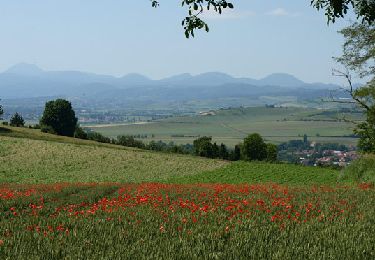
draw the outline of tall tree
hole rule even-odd
[[[213,158],[214,154],[214,150],[211,137],[203,136],[205,137],[201,137],[193,141],[194,151],[195,154],[199,156],[204,157]]]
[[[75,115],[75,113],[70,102],[66,100],[62,99],[58,99],[54,101],[50,101],[46,103],[44,112],[40,122],[42,126],[51,128],[56,134],[66,136],[73,136],[76,129],[78,120]]]
[[[352,98],[351,104],[353,103],[363,110],[366,120],[356,125],[355,132],[360,136],[359,147],[365,152],[370,152],[375,153],[375,24],[361,23],[356,22],[350,26],[340,31],[340,33],[344,36],[345,40],[343,47],[343,53],[341,57],[336,58],[337,61],[346,67],[348,71],[350,71],[367,82],[363,87],[356,89],[353,86],[350,74],[349,72],[345,72],[335,71],[335,75],[346,77],[349,86],[346,90]],[[345,101],[340,101],[334,100],[337,102],[347,102]]]
[[[338,18],[341,18],[345,16],[350,8],[352,8],[356,14],[358,18],[365,22],[372,23],[375,21],[375,0],[310,0],[310,5],[319,10],[324,10],[325,14],[327,17],[328,23],[333,22]],[[226,8],[234,8],[232,1],[224,0],[181,0],[182,6],[186,6],[188,10],[187,16],[183,19],[182,23],[187,39],[191,36],[194,37],[195,30],[204,30],[208,32],[209,30],[208,24],[199,16],[206,10],[212,10],[220,15]],[[159,0],[150,0],[153,7],[159,7]]]
[[[267,161],[272,162],[273,162],[277,161],[278,151],[278,147],[274,144],[269,143],[266,145],[267,149]]]
[[[219,148],[219,158],[226,160],[228,159],[229,155],[227,148],[225,144],[221,143],[220,147]]]
[[[237,161],[241,159],[241,150],[240,145],[235,145],[234,151],[233,152],[233,156],[232,160],[235,161]]]
[[[261,161],[266,159],[267,157],[267,146],[264,141],[262,137],[257,133],[256,133],[248,135],[244,140],[243,147],[243,154],[246,160],[256,160]]]

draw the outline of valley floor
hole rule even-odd
[[[222,142],[228,146],[233,147],[237,144],[243,141],[244,137],[251,133],[260,133],[268,142],[277,143],[286,142],[290,140],[301,140],[306,133],[310,141],[325,143],[337,143],[349,145],[356,145],[358,139],[352,137],[354,124],[340,120],[340,118],[346,117],[352,120],[360,120],[361,118],[358,114],[341,112],[339,109],[318,109],[294,107],[249,107],[247,108],[238,108],[222,109],[215,111],[211,111],[209,115],[183,116],[176,116],[165,119],[150,121],[153,123],[143,124],[131,124],[95,125],[88,128],[101,133],[107,136],[115,138],[119,135],[135,135],[147,136],[147,138],[140,139],[145,142],[161,140],[165,142],[174,142],[178,144],[192,143],[199,136],[212,136],[214,141],[220,143]]]

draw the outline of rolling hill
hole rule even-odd
[[[264,163],[253,163],[249,162],[231,163],[220,160],[206,159],[193,156],[181,155],[153,152],[84,140],[45,134],[37,130],[22,128],[2,127],[0,131],[0,183],[28,184],[45,183],[59,183],[63,182],[76,183],[101,183],[105,182],[132,183],[153,182],[176,183],[202,183],[206,182],[237,183],[245,183],[270,182],[286,184],[335,184],[339,176],[339,172],[335,170],[284,164],[280,165]]]
[[[37,130],[7,128],[0,131],[0,183],[40,183],[73,182],[143,182],[164,181],[174,176],[193,175],[203,171],[211,170],[226,165],[225,161],[211,160],[189,156],[181,156],[173,154],[158,153],[112,145],[105,145],[94,142],[65,137],[60,137],[41,133]]]

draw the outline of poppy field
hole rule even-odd
[[[73,259],[97,258],[104,259],[142,259],[146,258],[179,259],[194,258],[217,259],[281,259],[285,258],[312,259],[375,259],[375,197],[374,188],[371,184],[323,186],[319,185],[301,186],[292,186],[269,183],[261,184],[173,184],[152,183],[132,184],[75,184],[62,183],[29,185],[15,184],[0,184],[0,259],[54,259],[58,258]]]

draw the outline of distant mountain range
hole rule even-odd
[[[312,90],[323,89],[334,89],[339,87],[335,85],[320,83],[309,84],[304,82],[289,74],[279,73],[272,74],[262,79],[240,78],[236,78],[224,73],[216,72],[210,72],[201,74],[194,76],[188,73],[182,74],[159,80],[153,80],[140,74],[129,74],[122,77],[118,77],[88,73],[77,71],[46,71],[32,64],[21,63],[12,67],[0,74],[0,97],[4,99],[8,98],[24,98],[61,95],[66,96],[100,96],[105,93],[123,92],[124,89],[130,92],[141,92],[160,89],[171,91],[175,90],[180,93],[182,89],[194,88],[195,90],[216,87],[221,90],[227,86],[232,85],[227,91],[230,96],[232,92],[238,92],[232,87],[242,90],[246,90],[246,85],[251,92],[256,87],[262,86],[265,91],[272,90],[289,89],[304,88]]]

